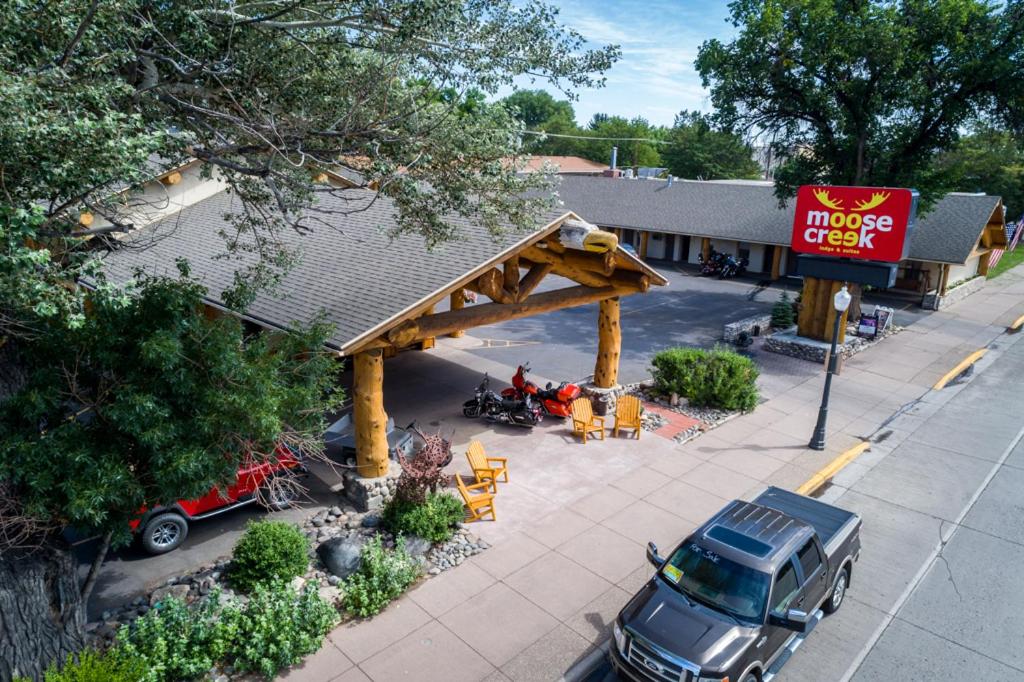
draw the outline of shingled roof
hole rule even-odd
[[[502,259],[505,254],[554,230],[568,212],[554,210],[541,217],[534,233],[507,233],[496,238],[484,228],[456,215],[447,220],[460,231],[459,239],[428,250],[422,237],[413,234],[390,238],[386,232],[395,225],[396,208],[390,201],[369,190],[347,190],[348,201],[333,196],[325,208],[347,212],[323,217],[333,225],[317,225],[311,234],[302,235],[287,229],[280,235],[287,246],[298,251],[302,257],[273,293],[260,294],[245,316],[261,325],[282,328],[294,322],[311,322],[322,310],[335,329],[327,345],[342,351],[367,338],[439,292],[462,284]],[[235,271],[254,261],[255,257],[223,258],[224,242],[217,232],[230,228],[224,216],[241,210],[240,200],[223,191],[136,232],[124,241],[127,247],[106,255],[104,268],[113,282],[126,282],[137,268],[151,274],[177,276],[175,260],[180,257],[188,258],[194,276],[208,288],[210,304],[219,305],[218,295],[232,284]]]
[[[607,228],[628,228],[749,242],[784,245],[790,245],[794,211],[794,201],[780,208],[771,183],[724,182],[629,180],[600,177],[563,176],[558,190],[565,207],[588,221]],[[924,217],[918,220],[912,236],[909,259],[961,264],[967,261],[982,232],[1000,201],[998,196],[958,194],[944,196]]]

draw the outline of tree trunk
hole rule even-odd
[[[0,559],[0,682],[9,682],[18,675],[41,680],[43,671],[52,661],[61,660],[84,647],[85,606],[80,595],[77,574],[77,562],[69,550],[50,545],[36,551],[18,553],[7,550]]]

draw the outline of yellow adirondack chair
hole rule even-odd
[[[613,430],[613,436],[618,437],[620,429],[633,429],[635,438],[639,440],[642,429],[641,420],[641,405],[638,397],[631,395],[619,397],[617,402],[615,414],[615,422]]]
[[[467,485],[463,480],[460,474],[456,473],[455,477],[458,489],[468,510],[468,516],[470,521],[482,520],[485,516],[490,516],[492,520],[496,521],[496,517],[494,505],[494,494],[490,492],[470,492],[480,490],[485,491],[491,486],[493,482],[486,482]]]
[[[574,400],[571,406],[573,426],[573,433],[582,436],[583,443],[586,444],[589,433],[596,433],[600,434],[600,439],[604,441],[605,435],[605,428],[604,417],[594,416],[590,399],[584,396]]]
[[[483,444],[478,441],[472,441],[466,453],[467,459],[474,473],[477,483],[489,482],[493,493],[497,492],[496,483],[502,475],[504,483],[509,481],[509,476],[506,457],[487,457]]]

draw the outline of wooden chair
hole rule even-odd
[[[485,452],[484,447],[479,441],[472,441],[466,453],[467,458],[476,478],[477,483],[490,482],[492,494],[497,492],[496,483],[502,475],[504,483],[509,481],[509,475],[507,467],[507,457],[488,457]]]
[[[586,444],[589,433],[599,433],[602,441],[605,437],[605,428],[604,417],[594,416],[592,405],[589,398],[584,396],[576,399],[571,405],[573,428],[573,433],[582,436],[583,443]]]
[[[618,437],[620,429],[634,429],[634,438],[639,439],[642,430],[641,417],[641,404],[638,397],[630,395],[618,397],[615,414],[615,422],[613,430],[613,436]]]
[[[485,491],[492,485],[494,481],[487,481],[470,485],[466,485],[460,474],[456,473],[455,477],[457,486],[467,508],[469,521],[481,520],[488,515],[496,522],[496,517],[494,505],[494,493],[488,492],[470,492],[480,490]]]

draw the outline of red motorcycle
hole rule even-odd
[[[529,363],[519,366],[512,380],[513,387],[502,390],[502,396],[506,398],[514,398],[522,400],[527,395],[538,402],[546,415],[565,418],[571,415],[571,402],[581,394],[581,388],[573,383],[563,382],[556,387],[548,383],[545,389],[541,389],[534,383],[526,379],[525,375],[530,371]]]

